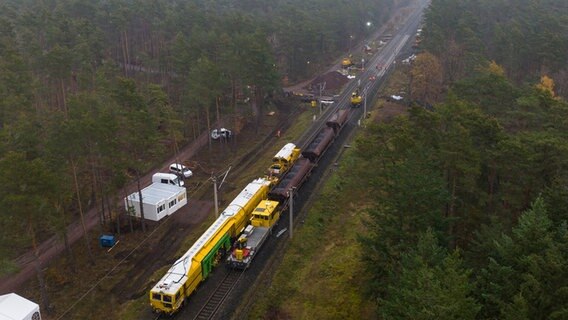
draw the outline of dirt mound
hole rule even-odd
[[[340,90],[349,80],[346,76],[337,71],[332,71],[319,76],[309,83],[307,87],[308,90],[316,92],[319,90],[319,83],[325,83],[325,87],[324,91],[331,93],[339,92]]]

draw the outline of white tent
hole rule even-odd
[[[40,320],[41,318],[39,307],[39,305],[18,295],[14,293],[3,295],[0,296],[0,320]]]

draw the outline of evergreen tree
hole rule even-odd
[[[513,318],[517,316],[532,319],[562,319],[568,317],[568,270],[565,266],[568,262],[568,234],[566,221],[560,225],[553,225],[547,214],[543,198],[537,198],[533,203],[531,208],[522,215],[510,236],[504,235],[494,243],[488,264],[482,271],[478,281],[478,295],[484,301],[482,312],[483,316],[489,318]]]
[[[390,271],[385,297],[379,301],[378,317],[382,319],[475,319],[480,307],[478,303],[471,297],[473,286],[469,281],[470,271],[463,268],[461,259],[457,251],[451,254],[438,245],[431,231],[427,231],[420,236],[416,246],[411,248],[402,254],[400,270]]]

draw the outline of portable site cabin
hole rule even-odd
[[[0,320],[41,320],[39,305],[18,295],[14,293],[3,295],[0,296]]]
[[[142,194],[142,203],[144,211],[144,218],[148,220],[158,221],[167,216],[172,214],[186,204],[187,204],[187,196],[185,187],[171,185],[160,183],[154,183],[140,191]],[[139,193],[135,192],[125,198],[125,208],[132,207],[132,210],[128,210],[134,217],[141,217]]]

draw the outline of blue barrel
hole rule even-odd
[[[103,247],[112,247],[115,245],[116,241],[115,237],[112,235],[101,235],[99,239],[100,241],[100,246]]]

